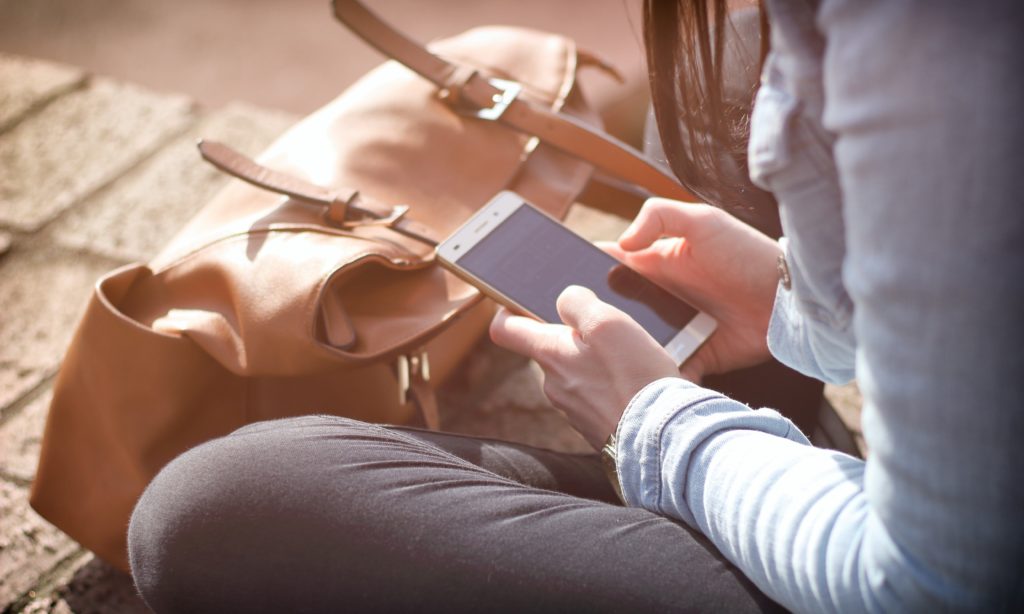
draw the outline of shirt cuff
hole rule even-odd
[[[824,310],[807,301],[800,302],[797,287],[804,285],[799,269],[794,267],[789,253],[788,244],[784,236],[779,242],[787,260],[793,288],[788,290],[782,283],[778,283],[767,335],[767,344],[771,355],[787,366],[813,378],[832,383],[842,384],[854,379],[854,359],[855,345],[850,328],[832,323]]]
[[[686,501],[685,493],[689,476],[699,477],[706,472],[706,467],[692,465],[696,449],[720,432],[733,429],[756,430],[808,444],[808,440],[792,423],[773,410],[765,409],[756,411],[719,393],[701,387],[680,378],[662,378],[648,385],[634,396],[620,420],[617,431],[616,466],[625,502],[631,506],[643,507],[660,514],[680,519],[695,528],[699,528]]]

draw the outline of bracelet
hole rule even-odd
[[[623,496],[617,470],[617,445],[616,433],[612,432],[603,445],[600,451],[600,459],[607,478],[617,496],[622,503],[626,504],[625,500]]]

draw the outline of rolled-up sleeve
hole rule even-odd
[[[685,381],[671,378],[655,381],[635,396],[618,425],[618,471],[625,501],[686,522],[709,537],[724,554],[769,595],[792,609],[808,611],[857,611],[871,608],[852,594],[868,584],[848,575],[861,573],[858,557],[869,509],[863,489],[864,462],[840,453],[814,448],[792,423],[770,408],[757,410]]]
[[[816,23],[824,38],[825,127],[836,136],[833,151],[842,196],[846,247],[841,276],[851,301],[856,375],[864,396],[863,427],[872,452],[868,463],[812,446],[781,416],[771,410],[755,410],[679,379],[658,380],[640,392],[628,407],[619,425],[619,469],[626,501],[678,518],[700,529],[767,594],[797,611],[879,611],[1018,610],[1024,606],[1024,491],[1019,474],[1024,466],[1024,219],[1021,195],[1024,131],[1019,101],[1024,100],[1019,58],[1024,57],[1024,21],[1019,3],[835,1],[823,1]],[[816,340],[799,308],[778,304],[773,325],[789,359],[826,378],[845,375],[829,366],[829,347],[801,346],[793,340]]]

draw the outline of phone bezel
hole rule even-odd
[[[543,320],[525,307],[504,294],[488,282],[459,265],[458,260],[492,232],[521,206],[529,206],[549,218],[569,233],[574,233],[559,221],[533,205],[515,192],[502,191],[436,247],[436,255],[441,265],[480,289],[488,296],[513,310],[539,320]],[[716,320],[705,312],[698,310],[696,314],[664,347],[677,364],[681,364],[699,348],[702,343],[713,333],[717,326]]]

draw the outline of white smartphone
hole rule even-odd
[[[629,314],[681,364],[713,333],[717,325],[715,320],[628,267],[527,202],[515,192],[503,191],[438,246],[437,253],[440,263],[514,311],[551,323],[562,323],[556,309],[557,296],[569,285],[579,285],[591,289],[602,300]]]

